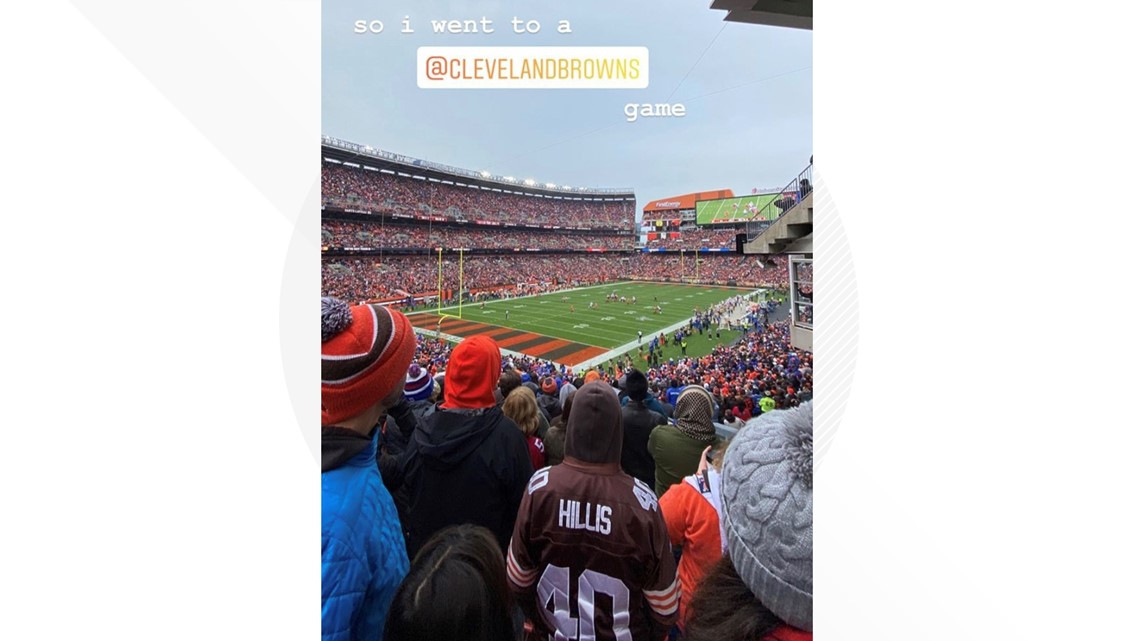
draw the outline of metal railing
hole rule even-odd
[[[785,214],[792,209],[812,191],[812,164],[810,164],[781,190],[776,198],[760,209],[746,222],[745,229],[748,242],[752,241]]]

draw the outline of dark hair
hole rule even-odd
[[[446,527],[432,536],[415,557],[408,574],[398,588],[388,615],[384,632],[385,641],[420,641],[461,638],[476,641],[515,641],[511,613],[512,602],[506,580],[506,569],[503,555],[494,536],[486,528],[469,524]]]
[[[745,641],[758,641],[784,623],[760,603],[737,573],[728,556],[723,556],[709,571],[698,587],[687,607],[688,617],[683,625],[685,641],[722,641],[726,639]]]
[[[498,388],[504,399],[509,395],[509,393],[522,384],[520,375],[514,371],[505,371],[500,376],[498,384]]]
[[[565,443],[566,433],[564,424],[555,424],[549,428],[543,441],[544,449],[546,456],[546,463],[550,466],[561,464],[564,460],[565,452]]]
[[[636,369],[632,369],[626,375],[626,391],[631,400],[638,401],[644,401],[648,393],[648,382],[644,374],[640,371]]]

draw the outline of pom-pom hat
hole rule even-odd
[[[403,383],[417,345],[411,324],[402,313],[377,305],[349,305],[334,298],[322,298],[322,340],[321,425],[332,425],[362,414]]]
[[[412,401],[426,400],[431,396],[433,388],[434,382],[428,372],[421,367],[418,363],[413,363],[408,369],[404,390],[404,395],[407,400]]]
[[[772,411],[748,422],[733,440],[726,453],[722,469],[722,525],[728,545],[728,555],[739,575],[760,603],[789,625],[800,630],[812,632],[813,552],[813,431],[812,403],[808,402],[795,409]]]

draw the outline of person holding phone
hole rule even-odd
[[[695,474],[685,477],[682,482],[670,487],[659,501],[671,544],[682,550],[677,571],[681,587],[679,626],[685,619],[688,602],[707,573],[724,554],[726,542],[722,534],[720,524],[721,514],[720,469],[729,440],[704,448]]]

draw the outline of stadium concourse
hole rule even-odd
[[[685,230],[647,244],[638,239],[633,190],[575,188],[502,178],[327,139],[322,146],[322,639],[419,639],[430,628],[435,638],[520,639],[573,638],[710,641],[722,637],[726,617],[743,638],[811,641],[811,479],[813,355],[790,345],[788,257],[742,256],[728,250],[736,230]],[[762,480],[783,488],[763,518],[750,506]],[[795,275],[800,297],[811,294],[810,264]],[[479,612],[474,627],[458,612]]]

